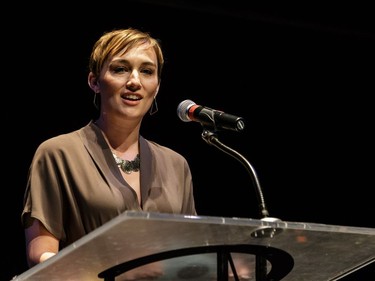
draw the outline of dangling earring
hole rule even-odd
[[[150,115],[153,115],[157,113],[158,111],[158,107],[156,99],[156,95],[155,95],[150,109],[149,112]]]
[[[99,105],[98,105],[96,100],[97,98],[97,94],[95,91],[94,96],[93,103],[95,108],[98,110],[99,110]]]

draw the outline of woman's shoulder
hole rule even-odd
[[[59,151],[63,150],[67,148],[73,148],[79,146],[79,143],[82,143],[81,138],[81,136],[80,132],[86,128],[88,126],[84,126],[84,127],[69,132],[63,133],[60,134],[49,138],[45,140],[40,143],[37,149],[39,151],[43,150],[44,151]]]

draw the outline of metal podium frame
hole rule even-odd
[[[237,280],[226,276],[232,265],[236,272],[238,257],[251,273],[246,280],[276,280],[295,281],[338,280],[354,272],[375,262],[375,229],[301,222],[271,221],[243,218],[235,218],[200,216],[190,216],[143,212],[127,211],[62,250],[55,256],[13,278],[12,281],[38,281],[42,280],[55,281],[69,281],[122,280],[122,274],[128,270],[154,262],[160,263],[163,274],[151,280],[170,281]],[[265,275],[259,275],[259,264],[265,265]]]

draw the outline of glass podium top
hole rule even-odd
[[[87,235],[59,252],[57,255],[13,278],[14,281],[33,280],[64,281],[73,280],[86,281],[105,280],[126,280],[131,272],[144,269],[157,274],[149,278],[147,274],[137,280],[164,280],[182,281],[218,280],[223,264],[229,263],[229,276],[232,275],[231,260],[235,267],[235,273],[242,274],[246,280],[257,280],[255,266],[265,259],[265,268],[266,274],[274,273],[274,280],[296,281],[337,280],[359,269],[375,262],[375,229],[277,220],[199,216],[189,216],[142,212],[127,211]],[[117,273],[116,279],[112,279],[105,274],[127,268],[126,273]],[[230,277],[221,280],[236,280]],[[134,261],[142,262],[141,266]]]

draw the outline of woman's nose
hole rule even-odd
[[[129,77],[129,79],[126,83],[126,87],[132,90],[133,91],[139,89],[141,86],[141,84],[138,73],[134,71],[133,71]]]

